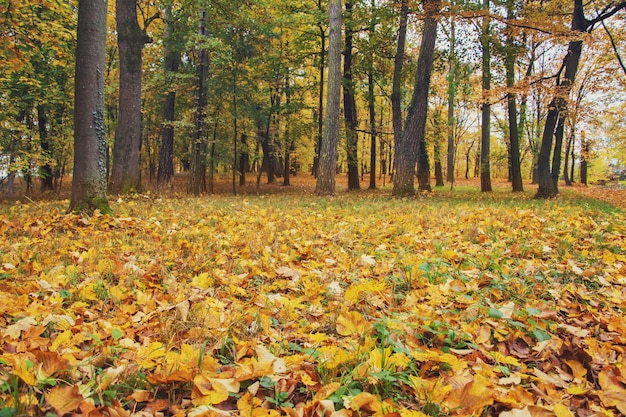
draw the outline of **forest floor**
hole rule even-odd
[[[392,199],[389,184],[380,190],[347,192],[344,176],[338,176],[337,197],[315,197],[313,178],[299,174],[291,187],[264,184],[241,187],[233,197],[227,178],[216,184],[216,196],[187,197],[184,177],[177,177],[175,191],[110,198],[113,216],[66,214],[68,192],[3,201],[0,211],[0,416],[349,416],[616,416],[626,414],[626,221],[623,191],[563,186],[559,198],[547,201],[533,200],[534,187],[525,183],[526,192],[513,194],[505,181],[494,181],[494,193],[480,193],[477,181],[463,181],[414,198]]]

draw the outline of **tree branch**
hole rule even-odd
[[[602,25],[604,28],[606,32],[609,37],[611,44],[619,63],[624,73],[625,75],[626,73],[626,67],[620,55],[613,37],[607,26],[605,25],[604,21],[601,21]]]
[[[626,8],[626,1],[622,1],[624,2],[619,3],[612,8],[611,9],[609,4],[600,14],[593,19],[587,21],[587,28],[592,28],[596,23],[601,22],[608,18],[612,16],[621,10]]]

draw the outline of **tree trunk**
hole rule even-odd
[[[111,212],[106,196],[106,144],[104,120],[104,76],[106,33],[107,0],[79,0],[75,74],[74,137],[74,165],[71,197],[69,210],[90,212],[96,209],[106,213]]]
[[[455,46],[455,25],[454,18],[451,18],[450,49],[448,83],[448,101],[447,114],[448,120],[447,153],[447,181],[453,185],[455,178],[454,172],[455,148],[455,115],[454,110],[457,87],[455,63],[456,63]]]
[[[509,89],[507,96],[509,132],[510,136],[510,170],[513,192],[523,192],[523,184],[521,171],[519,130],[518,128],[516,95],[513,89],[515,82],[515,63],[516,57],[514,39],[510,26],[506,38],[506,54],[505,59],[507,88]],[[514,13],[514,0],[507,0],[507,20],[512,20],[515,18]]]
[[[368,78],[368,101],[370,129],[370,180],[368,189],[372,190],[376,189],[376,172],[377,144],[377,139],[375,107],[374,82],[373,53],[370,53],[369,59]],[[374,28],[370,28],[370,33],[373,33]],[[374,0],[371,0],[373,4]]]
[[[318,175],[316,185],[316,195],[331,195],[335,193],[335,182],[338,152],[340,105],[341,95],[341,43],[342,9],[340,0],[329,0],[329,11],[330,29],[329,42],[328,65],[329,69],[327,95],[327,108],[325,120],[325,126],[320,155]]]
[[[571,158],[572,167],[573,169],[574,161],[574,154],[573,147],[575,136],[572,131],[568,137],[564,157],[564,166],[563,173],[564,181],[567,186],[571,186],[573,182],[573,175],[570,177],[569,162]]]
[[[241,135],[241,149],[239,153],[239,185],[244,186],[246,182],[246,173],[249,169],[250,166],[247,140],[247,136],[244,132]]]
[[[586,186],[587,186],[587,160],[590,150],[590,146],[589,141],[586,140],[585,132],[583,130],[581,133],[581,150],[580,173],[580,182]]]
[[[415,166],[417,161],[419,166],[418,171],[418,177],[419,191],[430,191],[430,170],[425,138],[425,133],[428,105],[428,95],[434,56],[434,50],[437,32],[438,17],[441,4],[441,0],[424,0],[424,9],[426,14],[417,64],[416,77],[412,99],[408,109],[404,130],[400,142],[396,144],[396,166],[394,178],[393,195],[414,195],[414,186]]]
[[[480,168],[481,192],[488,192],[492,191],[492,187],[490,175],[490,131],[491,123],[490,84],[491,80],[490,65],[491,58],[490,47],[490,33],[489,26],[490,22],[489,15],[489,0],[484,0],[484,7],[486,15],[483,19],[483,24],[481,37],[482,51],[482,79],[483,101],[481,115],[481,149]]]
[[[110,181],[111,192],[116,193],[141,192],[139,155],[141,140],[141,90],[142,68],[142,47],[151,40],[137,23],[136,0],[116,0],[116,18],[118,38],[119,62],[119,115],[113,150],[113,162]]]
[[[346,153],[348,169],[348,190],[360,189],[358,162],[358,137],[357,128],[358,126],[354,87],[352,72],[353,24],[352,20],[353,0],[346,0],[345,8],[346,12],[345,29],[345,40],[343,56],[344,58],[343,86],[344,114],[346,134]]]
[[[397,45],[397,49],[394,59],[394,68],[392,84],[391,105],[392,103],[392,120],[394,135],[394,143],[399,144],[402,140],[403,129],[402,122],[403,117],[402,112],[402,70],[404,61],[406,38],[408,14],[408,0],[401,0],[401,6]]]
[[[206,190],[206,154],[207,146],[206,123],[207,95],[208,57],[208,52],[203,47],[199,52],[198,74],[197,85],[197,105],[195,119],[195,137],[192,145],[189,178],[189,192],[194,195],[198,195]],[[199,23],[199,27],[198,31],[201,36],[206,36],[205,21],[207,17],[207,13],[203,12]]]
[[[172,77],[178,70],[180,63],[180,55],[173,44],[174,26],[172,19],[172,6],[168,5],[165,10],[165,14],[164,21],[166,26],[165,30],[164,47],[164,66],[165,78],[167,90],[165,94],[165,99],[163,107],[163,124],[161,128],[161,141],[158,170],[157,171],[157,183],[159,188],[172,189],[172,181],[174,174],[173,155],[174,157],[174,128],[173,123],[175,119],[175,105],[176,93],[172,87],[173,82]]]
[[[320,20],[318,27],[320,34],[320,38],[321,44],[320,48],[319,81],[319,90],[317,120],[317,138],[315,146],[315,153],[312,170],[315,177],[318,175],[319,161],[323,137],[323,126],[324,122],[323,113],[323,108],[324,102],[323,98],[324,94],[324,76],[326,49],[326,39],[325,30]],[[318,0],[318,7],[320,14],[322,11],[322,0]]]
[[[51,158],[51,149],[48,137],[47,119],[44,107],[41,105],[37,105],[38,120],[38,124],[40,144],[44,157],[48,160],[44,165],[40,167],[40,172],[39,176],[41,181],[41,192],[53,191],[54,187],[53,180],[53,171],[49,161]]]

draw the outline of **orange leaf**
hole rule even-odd
[[[55,387],[44,394],[46,401],[54,408],[58,415],[63,415],[77,409],[83,400],[83,396],[79,392],[78,386],[64,386],[60,387]]]
[[[493,404],[495,392],[490,386],[491,384],[488,379],[480,375],[476,375],[475,379],[465,385],[462,389],[452,391],[445,402],[450,409],[458,409],[462,410],[463,414],[468,415],[477,413],[479,414],[484,407]]]

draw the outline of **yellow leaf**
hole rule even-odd
[[[143,346],[138,350],[137,355],[137,363],[140,367],[145,369],[152,368],[156,365],[155,360],[161,358],[165,356],[165,346],[160,342],[152,342],[147,346]]]
[[[574,415],[567,406],[566,406],[562,404],[556,404],[554,407],[554,412],[556,416],[557,417],[574,417]]]
[[[51,351],[55,351],[60,347],[66,347],[71,343],[72,333],[70,330],[67,330],[62,333],[61,333],[55,338],[54,342],[50,345],[49,350]]]
[[[191,283],[192,285],[201,289],[206,289],[210,288],[214,286],[214,281],[213,277],[208,274],[210,273],[204,272],[193,278]]]
[[[367,322],[359,312],[355,311],[349,311],[347,312],[342,312],[338,318],[337,317],[336,329],[338,333],[343,336],[363,336],[367,327]]]
[[[212,378],[207,377],[203,375],[197,375],[194,379],[194,384],[191,396],[194,406],[209,405],[213,405],[218,404],[228,399],[229,395],[228,389],[221,383]]]

